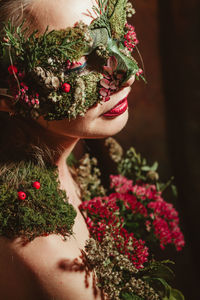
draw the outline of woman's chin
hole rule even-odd
[[[102,138],[115,135],[118,133],[126,126],[128,119],[129,114],[128,113],[128,108],[123,114],[116,116],[106,116],[102,115],[95,129],[95,134],[94,138]]]

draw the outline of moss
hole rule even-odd
[[[88,108],[92,106],[97,102],[101,100],[99,94],[99,82],[102,78],[101,74],[97,72],[89,72],[88,74],[80,76],[78,73],[75,72],[70,74],[66,81],[70,84],[71,88],[69,93],[63,93],[62,91],[50,94],[51,101],[42,102],[41,110],[41,114],[45,114],[45,120],[60,120],[64,118],[75,118],[79,115],[84,115]],[[85,88],[81,87],[81,92],[79,96],[80,99],[78,101],[78,95],[77,91],[80,87],[80,80],[81,84],[85,86]],[[53,102],[53,97],[57,97],[58,101]]]
[[[124,33],[124,28],[126,21],[126,8],[127,0],[109,0],[108,3],[108,13],[109,21],[111,26],[111,30],[113,38],[118,39],[120,39]]]
[[[82,76],[82,77],[85,82],[86,90],[85,89],[86,95],[86,99],[85,104],[88,108],[97,102],[100,102],[99,85],[100,80],[103,78],[103,75],[97,72],[90,72],[89,74]]]
[[[66,193],[59,189],[59,185],[57,173],[57,169],[50,167],[46,168],[41,168],[31,163],[22,162],[17,165],[13,165],[12,167],[8,167],[6,172],[4,171],[0,181],[0,234],[9,238],[14,238],[20,236],[26,240],[32,240],[38,236],[45,236],[53,233],[60,234],[64,237],[72,233],[72,228],[76,214],[76,213],[72,205],[66,202]],[[23,191],[26,195],[26,199],[21,201],[18,197],[18,191]],[[41,186],[39,190],[33,187],[33,182],[39,181]],[[4,170],[6,169],[4,165]]]

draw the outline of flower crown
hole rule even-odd
[[[39,116],[43,116],[45,120],[60,120],[66,118],[75,118],[78,116],[83,116],[87,110],[95,104],[102,101],[108,101],[113,93],[117,91],[120,87],[131,76],[135,74],[136,78],[142,77],[142,71],[135,60],[132,56],[132,52],[138,42],[135,32],[134,27],[127,23],[127,17],[131,17],[134,12],[131,4],[125,0],[96,0],[98,6],[93,8],[97,18],[93,18],[91,12],[87,11],[87,15],[93,19],[90,25],[88,26],[82,22],[77,22],[74,26],[61,30],[46,31],[40,36],[37,30],[28,35],[28,28],[24,29],[25,25],[25,21],[20,25],[16,27],[9,22],[5,24],[1,33],[0,52],[0,66],[5,76],[3,80],[4,88],[0,90],[0,95],[11,97],[15,110],[15,114],[19,114],[27,118],[37,119]],[[90,56],[94,54],[103,66],[102,70],[95,69],[90,63]],[[86,56],[86,60],[82,61],[83,56]]]

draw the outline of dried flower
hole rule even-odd
[[[123,154],[123,150],[121,146],[116,141],[116,140],[110,137],[111,138],[107,138],[105,142],[105,147],[106,145],[109,149],[109,154],[113,161],[115,162],[119,162],[121,159]]]

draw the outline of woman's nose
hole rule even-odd
[[[135,75],[132,75],[129,79],[122,84],[123,87],[128,87],[132,85],[134,83],[135,79]]]

